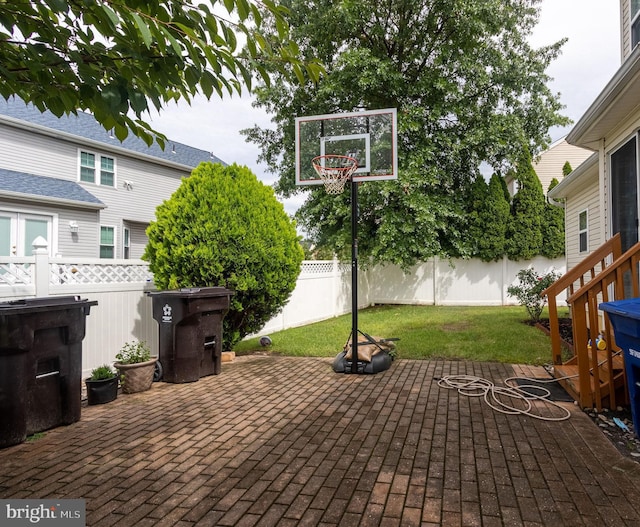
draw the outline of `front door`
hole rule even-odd
[[[0,256],[31,256],[33,253],[33,242],[39,235],[49,243],[50,254],[52,250],[52,223],[53,218],[51,216],[13,212],[0,211]]]

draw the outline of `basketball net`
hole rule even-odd
[[[337,155],[326,155],[313,158],[312,163],[316,172],[322,180],[327,193],[335,195],[342,193],[346,182],[350,180],[351,177],[358,167],[357,160],[349,156]]]

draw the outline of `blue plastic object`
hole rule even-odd
[[[623,350],[624,354],[625,369],[630,398],[632,418],[636,437],[640,438],[640,298],[632,298],[623,300],[601,303],[599,308],[607,313],[613,327],[617,345]]]

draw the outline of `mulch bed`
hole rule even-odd
[[[560,336],[569,349],[573,349],[573,340],[572,323],[570,318],[559,318],[559,330]],[[549,319],[541,319],[536,325],[540,327],[544,331],[548,334],[550,330],[550,324]]]

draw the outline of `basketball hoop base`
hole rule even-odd
[[[337,355],[333,362],[333,369],[335,373],[340,373],[375,374],[384,371],[390,368],[392,361],[391,356],[386,352],[379,353],[371,357],[371,362],[361,361],[357,361],[356,371],[353,371],[353,364],[352,360],[346,358],[346,352],[342,351]]]

